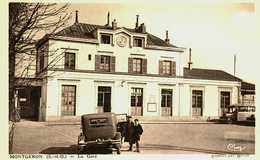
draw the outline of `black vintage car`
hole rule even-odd
[[[111,152],[112,151],[116,150],[117,154],[121,154],[120,148],[121,150],[121,134],[118,130],[118,124],[117,115],[113,113],[107,112],[106,113],[88,114],[82,115],[81,118],[81,127],[82,131],[79,136],[78,139],[79,153],[83,153],[93,149],[97,150],[101,149],[111,149]]]

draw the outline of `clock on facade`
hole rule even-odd
[[[127,41],[126,37],[122,36],[118,36],[116,39],[117,45],[121,47],[125,47],[127,42]]]

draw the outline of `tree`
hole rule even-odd
[[[50,4],[42,3],[9,3],[9,119],[12,120],[12,114],[14,110],[15,106],[15,97],[14,99],[15,91],[15,76],[16,68],[15,66],[19,63],[24,63],[23,60],[17,62],[16,58],[22,55],[35,55],[36,50],[35,49],[35,45],[40,36],[44,34],[53,35],[58,30],[66,25],[66,23],[70,17],[70,15],[67,11],[68,7],[68,4],[64,4],[60,5],[54,3]],[[30,65],[30,62],[27,63]],[[32,61],[32,59],[29,60]]]

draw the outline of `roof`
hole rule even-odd
[[[234,76],[224,71],[220,70],[207,69],[193,68],[192,69],[184,68],[184,78],[197,79],[213,80],[230,81],[243,81],[237,77]]]
[[[241,84],[241,94],[244,94],[242,95],[247,94],[255,94],[255,84],[250,83],[243,81]]]
[[[92,38],[97,39],[97,37],[95,31],[98,29],[107,29],[112,30],[112,28],[111,26],[103,25],[99,25],[83,23],[74,23],[74,24],[68,27],[67,27],[60,31],[55,34],[55,35],[60,36],[70,37],[77,38],[84,38],[89,39],[87,38],[94,39]],[[147,34],[147,44],[150,45],[160,46],[167,47],[173,47],[178,48],[177,46],[170,44],[167,43],[163,40],[151,34],[146,32],[145,34]],[[124,27],[120,27],[132,33],[140,33],[139,31],[134,29]]]

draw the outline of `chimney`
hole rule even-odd
[[[107,24],[105,25],[109,26],[110,24],[110,12],[108,12],[107,17]]]
[[[75,19],[75,23],[78,23],[78,10],[76,10]]]
[[[139,15],[136,15],[136,24],[135,28],[137,29],[139,24],[138,20],[139,22]]]
[[[189,56],[188,69],[191,70],[192,68],[191,54],[191,48],[189,48]]]
[[[146,33],[146,27],[144,23],[142,23],[140,27],[141,28],[141,32],[144,33]]]
[[[165,42],[168,44],[170,44],[170,40],[168,36],[168,30],[166,30],[166,37]]]
[[[234,55],[234,77],[236,74],[236,55]]]
[[[115,18],[112,23],[112,28],[114,31],[117,27],[117,23]]]

